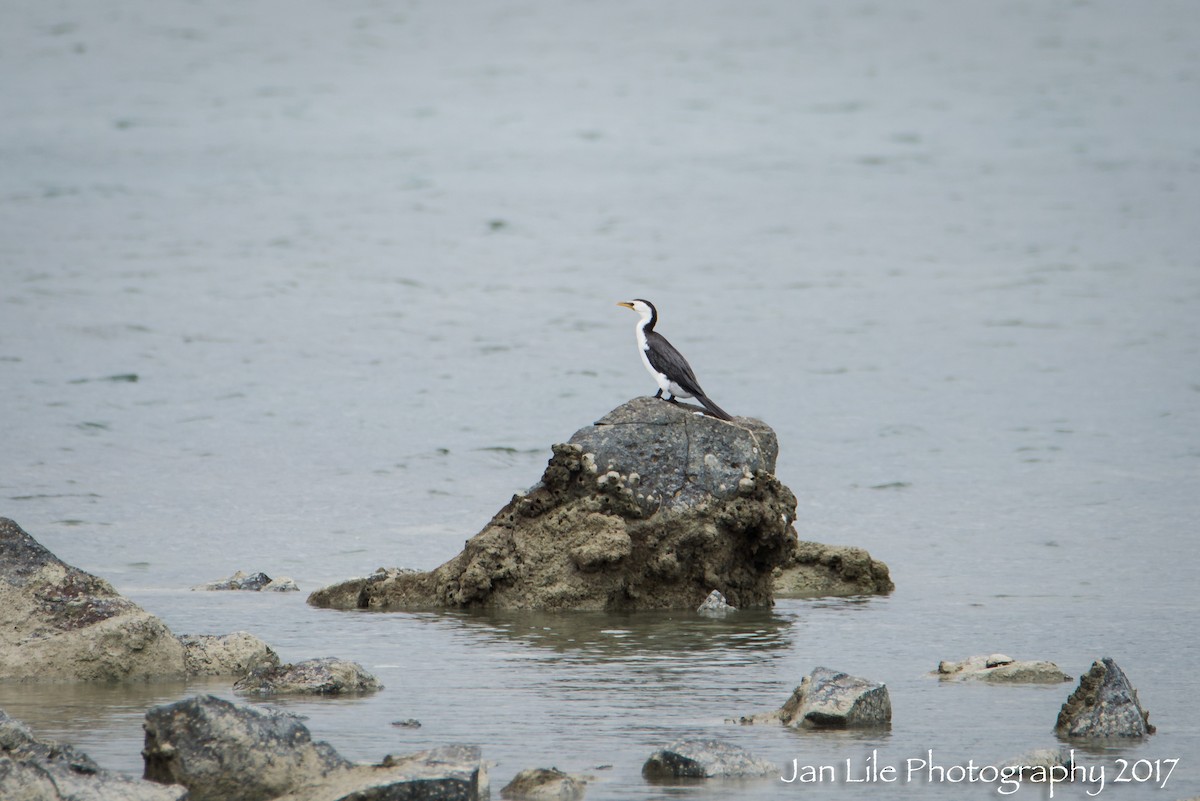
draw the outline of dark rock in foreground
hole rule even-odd
[[[334,658],[318,658],[291,664],[267,666],[255,670],[235,683],[233,689],[240,693],[265,695],[284,694],[300,694],[333,695],[370,693],[382,689],[382,684],[358,663]]]
[[[108,582],[62,562],[11,520],[0,517],[0,679],[75,680],[112,681],[183,677],[186,672],[184,648],[161,620],[118,594]]]
[[[104,770],[86,755],[69,746],[37,739],[25,725],[0,710],[0,799],[15,801],[183,801],[187,794],[186,788],[177,785],[169,786],[138,780]]]
[[[189,789],[188,801],[306,801],[476,801],[487,797],[487,776],[477,747],[450,746],[404,757],[388,757],[378,765],[352,765],[325,742],[314,743],[306,727],[293,716],[235,704],[210,696],[202,696],[150,709],[146,716],[145,778],[182,784]]]
[[[885,685],[818,666],[805,678],[780,710],[739,719],[742,724],[779,723],[791,727],[818,728],[844,728],[890,726],[892,712],[889,693]]]
[[[650,780],[663,780],[677,778],[731,778],[779,776],[778,767],[767,761],[757,758],[739,746],[715,740],[679,740],[653,753],[643,766],[643,775]]]
[[[1093,664],[1088,672],[1080,677],[1080,683],[1061,708],[1054,731],[1061,737],[1080,739],[1094,739],[1144,737],[1155,732],[1155,727],[1149,723],[1149,713],[1141,708],[1137,693],[1113,658],[1105,657]]]
[[[959,662],[940,661],[934,675],[943,680],[978,680],[999,683],[1060,683],[1071,679],[1053,662],[1037,660],[1015,660],[1002,654],[972,656]]]
[[[385,570],[313,592],[308,602],[321,607],[373,609],[468,607],[623,610],[645,608],[696,608],[715,587],[738,608],[769,606],[772,602],[772,571],[786,562],[795,549],[795,496],[773,476],[777,446],[775,434],[763,422],[742,417],[731,423],[692,413],[687,408],[650,398],[639,398],[618,407],[597,423],[578,431],[566,445],[556,445],[540,482],[525,493],[515,496],[456,557],[430,572]]]
[[[883,594],[891,592],[895,587],[886,564],[872,558],[868,552],[860,548],[801,541],[790,559],[775,571],[774,590],[777,598],[797,598]]]

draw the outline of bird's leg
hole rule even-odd
[[[673,393],[667,399],[667,401],[673,404],[678,404],[679,402]]]
[[[660,388],[657,392],[654,397],[657,399],[662,399],[663,392],[664,391]]]

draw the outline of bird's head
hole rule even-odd
[[[639,313],[643,320],[656,320],[657,316],[655,306],[650,302],[643,299],[635,299],[631,301],[619,302],[617,305],[627,308]]]

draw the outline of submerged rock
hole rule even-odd
[[[1032,660],[1015,660],[1002,654],[972,656],[959,662],[947,661],[939,662],[935,675],[944,680],[979,680],[1000,683],[1059,683],[1070,680],[1070,676],[1066,674],[1053,662]]]
[[[509,801],[578,801],[584,797],[588,777],[578,776],[566,773],[555,768],[545,769],[537,768],[520,771],[500,792],[500,797]]]
[[[274,579],[262,572],[258,572],[251,574],[238,570],[228,578],[192,587],[193,591],[298,591],[298,587],[293,579],[289,577],[282,577]]]
[[[727,778],[760,777],[778,775],[779,770],[773,763],[757,758],[739,746],[715,740],[695,740],[678,740],[653,753],[643,766],[643,774],[647,779],[658,780],[677,778]]]
[[[826,596],[846,596],[890,593],[895,588],[886,564],[872,558],[868,552],[859,548],[829,545],[813,542],[801,541],[790,559],[774,572],[774,590],[776,597],[799,598]]]
[[[187,794],[186,788],[176,785],[167,786],[128,777],[102,769],[88,756],[72,747],[36,738],[26,726],[0,710],[0,799],[36,801],[183,801]]]
[[[1078,686],[1062,706],[1055,727],[1055,732],[1059,737],[1089,739],[1144,737],[1155,732],[1155,727],[1149,723],[1149,713],[1141,707],[1136,690],[1131,685],[1124,673],[1111,657],[1105,657],[1093,663],[1088,673],[1082,675]]]
[[[188,801],[355,801],[392,799],[476,801],[487,797],[487,778],[478,747],[450,746],[404,757],[389,757],[377,765],[355,765],[344,759],[328,743],[313,742],[307,728],[294,716],[235,704],[210,696],[202,696],[150,709],[146,716],[145,777],[155,781],[171,781],[189,788]]]
[[[255,670],[278,666],[280,662],[278,655],[262,640],[246,632],[242,631],[224,635],[182,635],[178,638],[184,647],[186,668],[189,675],[234,675],[243,676]]]
[[[772,571],[787,561],[796,547],[794,495],[773,475],[778,442],[772,430],[762,422],[742,417],[731,423],[693,414],[681,406],[641,397],[616,408],[597,423],[578,431],[567,444],[556,445],[539,484],[516,496],[453,559],[429,572],[385,570],[313,592],[308,602],[321,607],[376,609],[479,607],[535,609],[580,609],[695,608],[715,586],[737,607],[769,606],[772,601]]]
[[[1034,782],[1045,782],[1052,775],[1059,777],[1065,776],[1069,779],[1074,776],[1074,751],[1066,752],[1059,749],[1036,749],[1003,763],[1002,767],[1017,770],[1022,780]]]
[[[10,519],[0,517],[0,679],[80,680],[111,681],[180,677],[186,674],[184,647],[161,620],[118,594],[107,581],[62,562]]]
[[[845,728],[889,726],[892,713],[889,693],[885,685],[819,666],[805,677],[780,710],[741,718],[738,722],[745,724],[776,723],[791,727],[818,728]]]
[[[735,607],[729,605],[723,595],[718,590],[713,590],[701,605],[697,608],[697,613],[703,616],[710,617],[724,617],[730,613],[737,611]]]
[[[333,695],[370,693],[382,689],[382,684],[357,662],[328,657],[308,660],[296,663],[263,667],[255,670],[235,683],[233,689],[239,693],[264,695],[285,694],[300,694]]]

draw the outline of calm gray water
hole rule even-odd
[[[331,654],[362,661],[388,688],[365,700],[280,703],[306,717],[314,735],[359,760],[460,741],[482,744],[497,789],[521,768],[552,765],[597,776],[589,799],[998,797],[994,784],[658,786],[643,782],[639,766],[653,749],[680,736],[723,737],[781,764],[861,764],[874,748],[885,766],[934,752],[940,764],[993,764],[1056,741],[1050,728],[1070,688],[942,686],[926,675],[941,660],[994,651],[1055,661],[1075,675],[1106,654],[1124,667],[1160,732],[1145,742],[1085,755],[1113,773],[1116,759],[1181,760],[1166,789],[1107,783],[1099,797],[1172,800],[1200,794],[1196,549],[1200,504],[1200,10],[1191,2],[968,3],[464,2],[37,3],[5,2],[0,64],[0,508],[66,561],[104,577],[182,634],[252,630],[292,660]],[[718,622],[677,615],[382,615],[310,610],[300,597],[197,594],[186,588],[242,569],[294,576],[305,591],[386,565],[429,568],[452,556],[513,493],[537,481],[553,444],[651,385],[633,350],[633,316],[613,304],[634,296],[657,302],[663,330],[689,358],[709,394],[729,411],[764,418],[780,435],[779,476],[798,494],[801,537],[867,548],[890,565],[898,588],[890,598],[792,601]],[[138,771],[144,708],[227,683],[115,688],[0,686],[0,707],[116,769]],[[818,664],[888,683],[895,723],[885,735],[807,734],[726,724],[725,719],[773,708]],[[1085,798],[1095,787],[1056,788],[1055,798]]]

